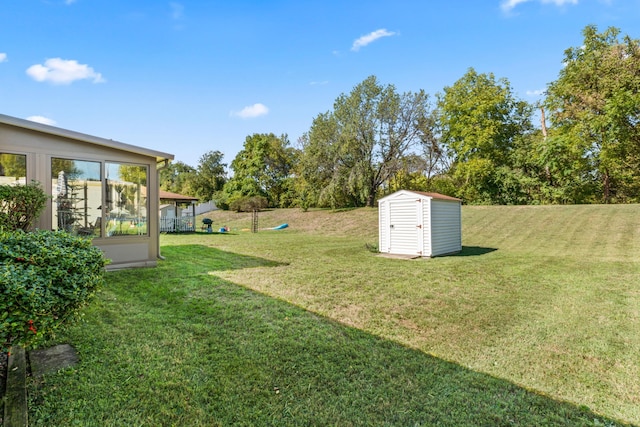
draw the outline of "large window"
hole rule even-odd
[[[26,155],[4,153],[0,153],[0,184],[5,185],[26,185]]]
[[[105,166],[105,214],[106,218],[105,227],[106,236],[141,235],[148,235],[147,220],[148,205],[146,192],[148,171],[146,166],[140,165],[107,162]]]
[[[51,162],[52,186],[52,229],[64,230],[72,234],[93,237],[98,237],[102,235],[102,207],[101,166],[100,162],[85,161],[57,158],[52,158]]]

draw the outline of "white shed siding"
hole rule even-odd
[[[379,242],[378,251],[385,253],[390,253],[389,234],[389,226],[390,228],[388,211],[389,207],[389,203],[384,202],[379,204]]]
[[[415,197],[408,198],[396,199],[389,207],[389,213],[390,223],[389,228],[390,248],[390,252],[395,254],[418,255],[420,252],[417,239],[419,230],[418,226],[418,203]]]
[[[431,203],[431,219],[433,225],[431,229],[432,251],[432,256],[452,253],[461,251],[462,247],[461,240],[461,211],[459,202],[438,200],[433,199]]]
[[[421,232],[422,242],[421,240],[422,253],[421,255],[426,257],[431,256],[432,252],[432,248],[431,223],[431,212],[432,208],[431,203],[431,199],[423,198],[422,201],[422,211],[420,216],[421,224]]]

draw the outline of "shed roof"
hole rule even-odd
[[[400,190],[396,192],[386,196],[380,199],[381,200],[394,197],[400,194],[411,193],[427,197],[434,199],[449,201],[454,201],[461,202],[461,199],[434,192],[426,192],[410,190]]]
[[[413,191],[411,192],[429,197],[436,199],[446,200],[457,201],[462,201],[461,199],[435,192],[429,192]]]
[[[174,155],[158,151],[132,145],[116,141],[69,130],[14,117],[0,114],[0,124],[4,124],[29,130],[62,137],[105,147],[112,148],[127,152],[151,157],[155,157],[157,162],[174,159]]]

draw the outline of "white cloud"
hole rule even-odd
[[[503,11],[508,12],[515,8],[519,4],[527,2],[533,0],[502,0],[501,7]],[[575,5],[578,4],[579,0],[537,0],[543,4],[547,4],[551,3],[557,6],[563,6],[567,4],[571,4]]]
[[[179,20],[183,18],[184,12],[184,7],[182,4],[175,2],[170,2],[169,4],[171,8],[171,15],[172,19],[177,20]]]
[[[75,60],[64,60],[60,58],[50,58],[45,61],[44,65],[40,64],[33,65],[26,70],[26,73],[35,80],[39,82],[49,82],[53,84],[69,84],[77,80],[81,80],[86,79],[91,80],[95,83],[104,83],[105,79],[91,67],[85,64],[80,64]]]
[[[5,53],[0,53],[0,63],[8,61],[7,56],[7,54]]]
[[[535,90],[527,90],[526,93],[527,96],[539,96],[544,94],[545,93],[545,89],[539,89]]]
[[[366,35],[362,36],[354,41],[351,50],[354,51],[358,51],[362,47],[366,46],[379,38],[392,36],[396,34],[395,32],[391,32],[384,29],[379,29]]]
[[[566,4],[578,4],[579,0],[542,0],[542,3],[545,4],[552,3],[558,6],[562,6]]]
[[[313,86],[318,85],[326,85],[330,82],[326,80],[323,81],[311,81],[309,84]]]
[[[47,125],[52,125],[50,126],[56,125],[57,122],[55,120],[42,116],[37,115],[33,116],[30,116],[26,118],[28,120],[39,123]]]
[[[506,12],[511,10],[517,6],[518,4],[526,2],[531,0],[504,0],[501,4],[501,9]]]
[[[257,103],[250,106],[244,107],[241,111],[231,112],[231,116],[239,117],[244,119],[249,118],[253,118],[261,116],[268,114],[269,110],[266,106],[260,103]]]

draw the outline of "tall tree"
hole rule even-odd
[[[243,148],[236,156],[231,164],[233,176],[224,186],[225,197],[229,204],[235,199],[242,197],[251,197],[260,196],[266,198],[270,207],[278,207],[283,206],[285,200],[294,199],[286,193],[292,191],[292,171],[296,160],[297,150],[290,145],[287,135],[278,136],[271,134],[254,134],[246,138]]]
[[[438,187],[434,181],[443,176],[449,169],[449,159],[440,139],[441,133],[439,128],[438,113],[435,109],[429,115],[422,118],[418,123],[420,144],[424,161],[423,173],[426,181],[426,186],[425,190],[434,191]]]
[[[349,94],[341,94],[334,103],[333,111],[318,115],[314,120],[303,147],[306,178],[323,184],[323,190],[319,196],[319,203],[328,203],[334,206],[341,204],[374,206],[381,185],[386,182],[400,169],[402,157],[420,141],[421,130],[419,125],[429,113],[428,95],[424,92],[398,94],[393,85],[382,86],[374,75],[357,85]]]
[[[570,48],[565,51],[564,65],[557,80],[548,86],[546,102],[553,125],[557,127],[559,132],[574,140],[584,156],[593,162],[600,184],[601,201],[608,203],[612,201],[640,201],[640,42],[627,36],[621,39],[619,30],[612,27],[599,34],[596,26],[590,25],[583,29],[584,41],[581,46]]]
[[[208,201],[213,199],[217,192],[221,191],[226,181],[226,169],[227,165],[223,162],[223,153],[217,150],[207,152],[200,157],[195,177],[190,184],[193,194],[201,200]]]
[[[471,67],[464,76],[455,82],[453,86],[444,88],[444,93],[438,96],[439,123],[441,131],[441,141],[451,161],[451,174],[458,189],[458,196],[470,203],[501,203],[503,190],[498,181],[498,169],[510,166],[510,155],[517,139],[532,129],[531,119],[532,107],[527,103],[516,98],[507,79],[496,80],[493,74],[479,74]]]
[[[169,164],[160,170],[160,188],[163,190],[184,195],[195,196],[195,192],[192,184],[196,177],[196,169],[180,161]]]

